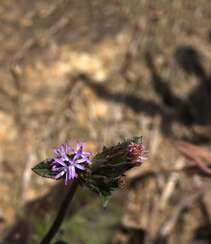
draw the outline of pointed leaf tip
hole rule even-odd
[[[52,162],[53,159],[47,159],[39,163],[34,167],[32,168],[33,172],[34,172],[40,176],[43,177],[49,178],[53,178],[55,176],[55,172],[51,171],[50,166]]]

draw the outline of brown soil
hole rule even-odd
[[[128,137],[142,135],[151,157],[148,162],[128,174],[128,194],[125,198],[126,208],[121,224],[112,243],[184,243],[211,242],[210,231],[210,178],[200,174],[200,169],[188,174],[184,169],[191,161],[183,157],[175,146],[176,140],[184,140],[199,145],[205,149],[210,146],[211,132],[211,75],[210,71],[211,63],[211,4],[209,0],[142,1],[96,0],[92,1],[70,0],[20,0],[1,0],[0,5],[0,134],[0,190],[1,194],[0,209],[0,226],[1,236],[7,235],[11,243],[29,243],[21,235],[29,225],[24,214],[31,201],[42,203],[38,209],[29,207],[44,218],[41,208],[54,209],[57,205],[48,202],[44,196],[52,193],[55,186],[52,181],[40,178],[31,172],[33,165],[51,155],[53,148],[66,140],[73,144],[78,139],[85,141],[89,150],[98,151],[105,145],[109,145]],[[14,234],[11,230],[20,218],[25,222],[18,222],[23,228]],[[56,193],[54,199],[59,199]]]

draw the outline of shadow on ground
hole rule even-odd
[[[211,78],[210,74],[207,74],[202,64],[200,56],[196,49],[190,46],[180,46],[175,49],[174,55],[175,59],[179,65],[187,74],[196,76],[198,80],[198,85],[191,90],[185,99],[181,98],[174,93],[169,84],[170,82],[162,78],[162,76],[156,67],[151,53],[147,52],[145,56],[145,61],[151,75],[151,81],[152,87],[160,99],[162,103],[158,104],[153,100],[147,100],[132,94],[128,94],[124,92],[113,92],[108,89],[107,86],[99,83],[90,78],[87,74],[80,74],[72,79],[80,79],[86,85],[90,87],[99,97],[128,107],[136,113],[143,113],[151,117],[158,115],[162,118],[161,129],[165,135],[172,136],[172,126],[174,122],[184,125],[185,127],[189,127],[195,125],[205,126],[211,124],[211,116],[210,112],[211,102]],[[200,137],[200,135],[194,135],[195,142],[202,143],[208,141],[211,137]]]

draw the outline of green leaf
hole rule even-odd
[[[87,174],[79,175],[81,182],[89,188],[94,191],[98,193],[103,203],[105,208],[110,199],[112,192],[118,188],[119,184],[118,180],[121,176],[125,174],[125,172],[133,167],[128,156],[128,145],[132,143],[139,144],[137,143],[142,143],[142,137],[137,136],[130,139],[125,140],[113,146],[109,147],[103,147],[103,150],[92,158],[92,163]]]
[[[50,166],[52,162],[53,159],[47,159],[39,163],[33,168],[32,169],[35,173],[42,177],[51,178],[53,178],[55,176],[55,172],[52,172],[50,168]]]
[[[141,136],[138,136],[134,137],[130,140],[133,142],[137,144],[140,143],[142,143],[142,136],[140,137]]]

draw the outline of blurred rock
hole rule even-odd
[[[17,131],[11,115],[8,115],[3,112],[0,111],[0,143],[3,143],[5,141],[11,141],[15,139],[17,135]]]

